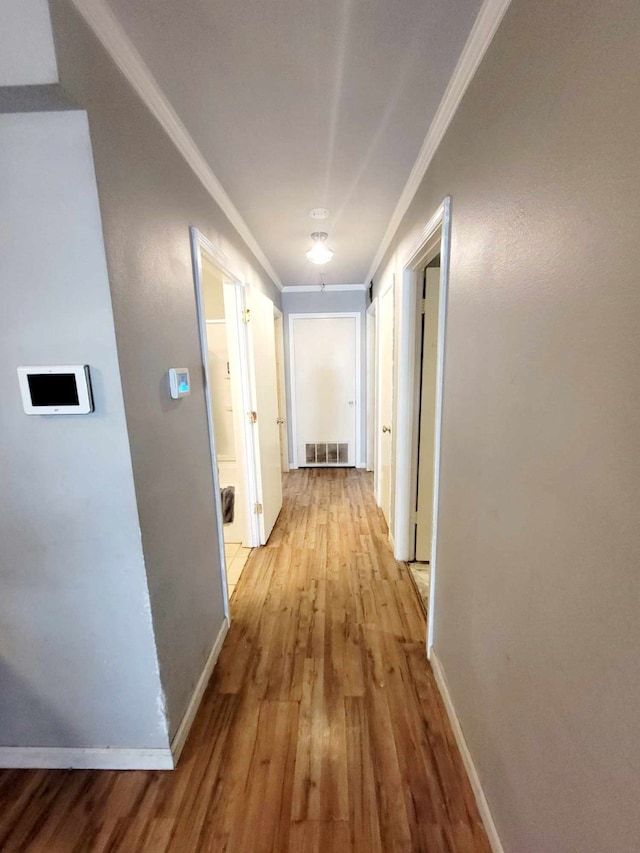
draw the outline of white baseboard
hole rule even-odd
[[[174,760],[170,748],[143,749],[125,748],[65,748],[43,747],[0,747],[0,768],[39,769],[97,769],[120,770],[173,770]]]
[[[171,744],[171,753],[173,757],[173,766],[177,764],[199,707],[205,690],[207,686],[221,650],[224,640],[229,629],[229,620],[225,618],[204,667],[193,693],[191,699]]]
[[[153,748],[145,749],[109,747],[101,748],[20,747],[0,747],[0,768],[31,769],[97,769],[120,770],[173,770],[177,763],[229,628],[229,621],[225,618],[190,701],[170,748]]]
[[[433,648],[430,651],[430,659],[437,684],[441,694],[456,741],[472,787],[479,812],[481,816],[493,853],[505,853],[502,845],[471,754],[454,707],[443,668]]]

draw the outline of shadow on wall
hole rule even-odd
[[[78,736],[54,710],[43,702],[32,689],[4,660],[0,660],[0,716],[4,721],[0,734],[0,747],[18,747],[27,744],[31,747],[78,747]],[[37,731],[34,731],[34,723],[37,719]]]

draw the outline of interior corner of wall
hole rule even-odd
[[[158,729],[164,738],[166,737],[168,747],[170,745],[169,730],[169,722],[166,695],[160,678],[159,667],[157,671],[159,682],[159,690],[156,699],[156,710]]]

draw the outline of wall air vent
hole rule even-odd
[[[349,443],[334,443],[320,442],[318,443],[309,443],[305,444],[305,464],[308,466],[345,466],[349,465]]]

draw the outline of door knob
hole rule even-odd
[[[385,433],[391,433],[391,427],[389,426],[383,425],[382,428],[382,432]]]
[[[276,423],[279,425],[284,424],[284,418],[280,417],[279,416],[276,420]]]

